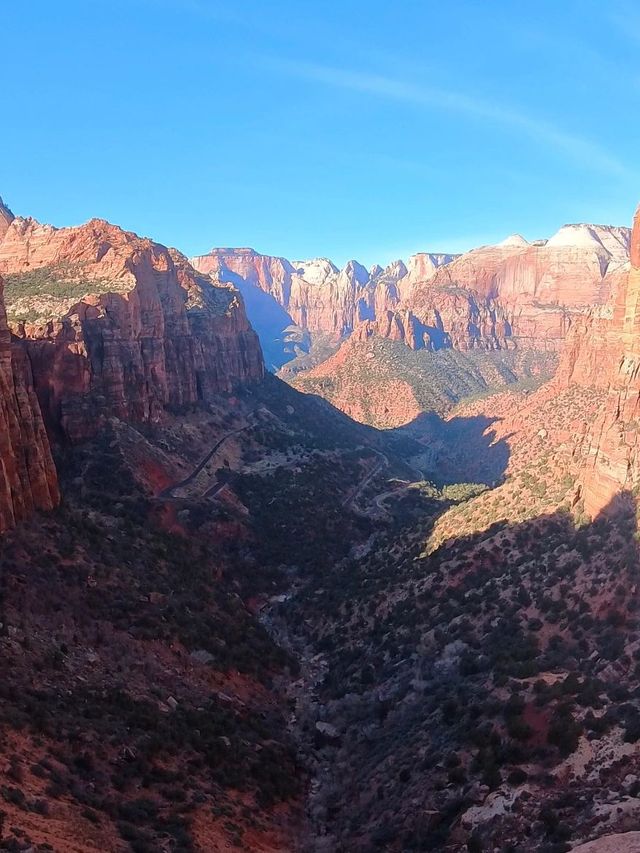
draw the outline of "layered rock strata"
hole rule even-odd
[[[622,489],[635,490],[640,484],[639,436],[640,432],[640,209],[636,214],[631,238],[630,269],[619,278],[611,306],[595,309],[576,323],[569,336],[562,355],[555,382],[559,387],[575,384],[607,389],[606,404],[592,424],[586,424],[584,434],[577,442],[577,452],[583,455],[582,493],[586,512],[593,517],[610,503],[612,497]]]
[[[92,436],[104,419],[113,416],[136,422],[157,421],[166,408],[179,408],[210,399],[215,394],[232,390],[236,384],[260,380],[264,371],[260,344],[246,317],[242,298],[233,287],[196,272],[181,254],[98,219],[79,227],[58,229],[24,218],[11,221],[0,244],[0,271],[5,277],[7,307],[11,329],[21,342],[31,364],[35,387],[50,430],[75,442]]]

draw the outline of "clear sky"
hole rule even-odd
[[[529,238],[547,236],[565,222],[586,221],[628,225],[640,194],[640,4],[586,0],[438,0],[315,0],[32,0],[3,4],[0,154],[0,193],[15,212],[59,225],[76,224],[97,215],[194,255],[215,246],[254,246],[258,251],[296,258],[323,255],[342,263],[349,258],[384,263],[419,250],[458,251],[518,232]]]

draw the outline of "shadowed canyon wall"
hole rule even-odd
[[[3,286],[0,278],[0,534],[37,509],[52,509],[59,499],[56,472],[38,402],[34,389],[29,361],[23,347],[19,345],[12,346],[2,294]]]

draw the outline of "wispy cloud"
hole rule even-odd
[[[561,128],[550,122],[528,114],[518,109],[505,106],[463,93],[405,81],[382,75],[304,62],[284,60],[270,60],[268,64],[275,70],[334,87],[401,102],[417,107],[437,108],[475,118],[483,119],[512,129],[545,145],[549,148],[571,160],[589,168],[616,177],[627,177],[631,174],[624,164],[598,144]]]

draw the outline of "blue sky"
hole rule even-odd
[[[640,193],[640,6],[627,2],[525,0],[325,2],[242,0],[33,0],[3,7],[2,131],[0,135],[0,193],[16,212],[58,225],[76,224],[97,215],[194,255],[216,246],[250,245],[262,252],[301,258],[322,254],[342,263],[353,256],[365,263],[384,262],[421,250],[459,251],[518,232],[529,238],[549,235],[565,222],[588,221],[628,225]]]

